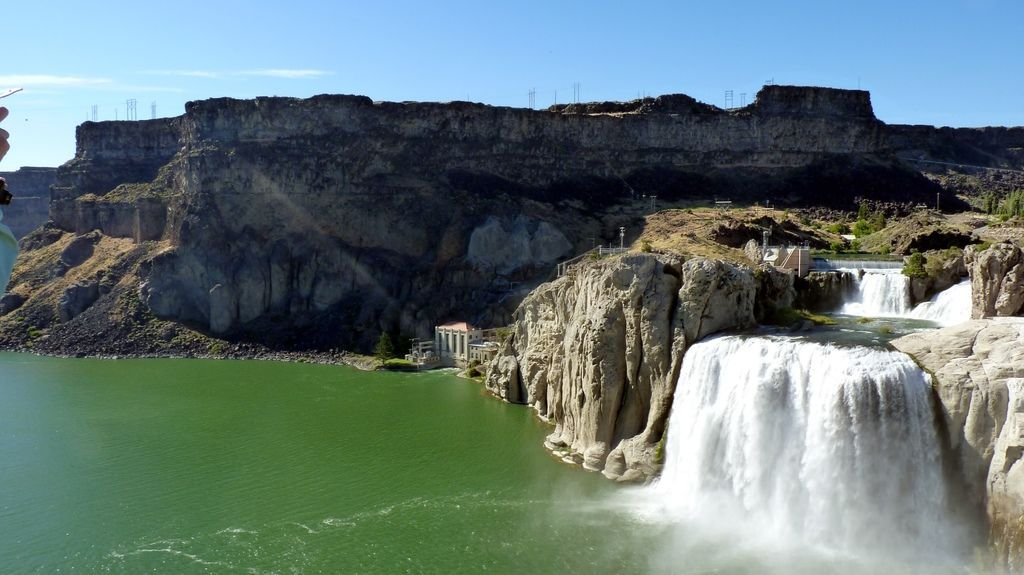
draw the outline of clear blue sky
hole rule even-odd
[[[223,96],[242,98],[269,95],[304,97],[322,93],[365,94],[377,100],[469,100],[498,105],[527,106],[529,89],[535,89],[537,108],[572,98],[573,83],[580,83],[583,100],[624,100],[642,94],[684,93],[722,107],[725,90],[733,89],[737,106],[743,93],[748,103],[764,82],[870,89],[876,113],[885,122],[959,126],[1024,125],[1024,2],[1018,0],[816,0],[632,1],[520,0],[516,2],[475,1],[299,0],[280,2],[222,0],[120,1],[21,0],[0,5],[0,88],[24,86],[26,91],[1,102],[13,111],[4,125],[11,133],[12,148],[0,170],[29,165],[56,166],[74,156],[74,126],[89,118],[94,104],[101,120],[124,119],[127,99],[136,98],[138,119],[150,118],[154,101],[158,117],[181,115],[186,101]]]

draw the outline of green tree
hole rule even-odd
[[[862,201],[859,205],[858,211],[857,220],[867,220],[870,216],[870,209],[867,202]]]
[[[1008,218],[1024,216],[1024,190],[1015,190],[1009,194],[1006,198],[1000,205],[999,214]]]
[[[379,337],[374,350],[374,356],[382,361],[394,358],[395,357],[393,344],[390,337],[386,332],[382,332]]]
[[[852,230],[854,235],[859,238],[860,237],[868,235],[874,231],[868,221],[863,219],[858,219],[855,223]]]
[[[928,274],[925,268],[925,256],[920,252],[915,250],[907,259],[902,272],[905,275],[912,278],[924,278],[928,276]]]
[[[992,215],[998,211],[999,202],[997,197],[994,192],[988,192],[984,197],[984,209],[985,213]]]

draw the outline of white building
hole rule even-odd
[[[441,362],[452,365],[463,367],[472,362],[485,363],[495,356],[498,347],[496,330],[475,328],[466,322],[451,322],[435,327],[434,350]]]

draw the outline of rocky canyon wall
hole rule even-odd
[[[661,201],[730,199],[850,208],[855,197],[872,195],[930,202],[937,187],[897,160],[890,128],[874,117],[868,92],[768,85],[746,108],[725,111],[678,94],[623,103],[560,106],[540,111],[464,103],[389,103],[356,96],[319,96],[304,100],[287,98],[219,99],[190,103],[180,118],[134,122],[88,122],[79,127],[76,157],[58,170],[50,212],[56,229],[78,234],[97,230],[109,237],[163,243],[140,265],[140,299],[153,314],[226,337],[257,340],[275,346],[368,348],[382,330],[423,337],[441,320],[464,319],[480,325],[504,325],[527,290],[549,277],[555,262],[617,237],[620,225],[635,233],[643,222],[637,199],[648,193]]]
[[[34,167],[24,167],[14,172],[0,172],[0,176],[6,179],[9,189],[15,196],[15,201],[4,207],[4,222],[19,240],[31,231],[44,224],[48,219],[50,200],[50,188],[55,182],[56,168]]]

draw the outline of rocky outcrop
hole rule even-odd
[[[996,318],[985,320],[975,320],[939,330],[915,333],[892,341],[896,348],[909,354],[934,376],[934,385],[941,404],[949,451],[965,485],[964,493],[958,495],[970,508],[987,509],[992,544],[1015,572],[1024,566],[1024,464],[1024,404],[1021,393],[1024,382],[1024,318]]]
[[[965,264],[969,267],[972,284],[972,318],[979,318],[1001,316],[1014,316],[1024,314],[1024,250],[1014,242],[1004,241],[990,246],[980,251],[977,246],[970,246],[964,251]]]
[[[24,167],[14,172],[0,172],[0,177],[5,177],[9,189],[15,198],[11,204],[4,207],[4,224],[8,226],[16,238],[20,239],[49,220],[50,188],[55,182],[56,168]]]
[[[855,287],[855,278],[852,272],[843,271],[815,272],[811,271],[803,278],[796,278],[795,282],[796,298],[795,307],[818,313],[834,311],[841,307]]]
[[[567,454],[585,467],[623,481],[638,481],[657,473],[656,448],[663,435],[682,356],[687,345],[717,331],[750,326],[754,323],[755,280],[752,271],[713,260],[695,259],[684,262],[674,257],[637,254],[578,264],[564,276],[533,291],[516,310],[514,329],[490,367],[486,388],[507,401],[528,404],[556,427],[545,442],[550,449]]]
[[[925,262],[924,267],[927,274],[925,277],[910,277],[910,283],[911,299],[914,304],[926,301],[934,295],[959,283],[968,273],[962,250],[955,247],[946,249],[929,251],[924,253]]]
[[[793,307],[797,300],[796,283],[799,279],[796,273],[790,270],[781,270],[769,264],[761,264],[755,270],[755,276],[757,296],[755,300],[755,318],[760,322],[768,318],[774,317],[775,313],[781,310]]]

